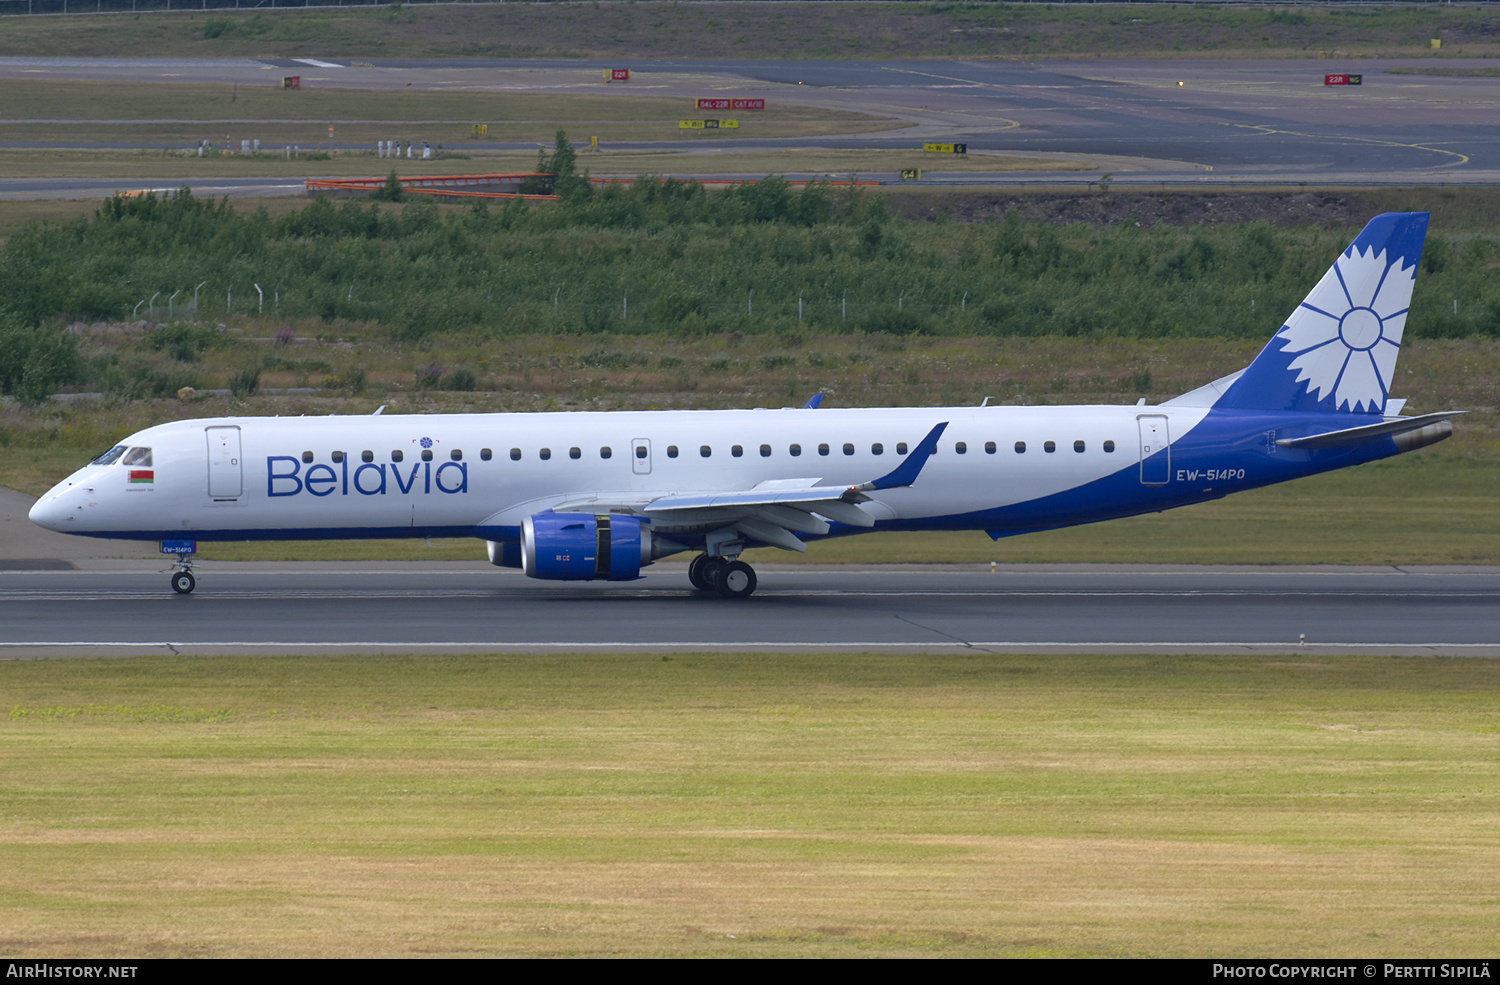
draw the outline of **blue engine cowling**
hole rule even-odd
[[[649,523],[637,517],[618,514],[544,513],[525,518],[521,525],[520,555],[523,572],[529,577],[552,580],[631,580],[640,577],[640,569],[656,558],[688,548],[662,538],[653,538]]]

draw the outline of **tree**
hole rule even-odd
[[[75,381],[80,374],[81,366],[75,337],[56,329],[38,326],[28,327],[10,318],[0,319],[0,392],[14,395],[24,403],[33,405],[45,402],[59,386]]]
[[[539,150],[536,171],[545,177],[524,179],[521,191],[527,194],[554,194],[565,200],[581,194],[586,194],[590,187],[586,175],[579,175],[577,169],[576,152],[568,141],[564,130],[560,129],[556,132],[554,152],[549,156],[545,150]]]

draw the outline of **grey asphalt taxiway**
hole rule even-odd
[[[1095,184],[1108,170],[1115,185],[1500,184],[1500,80],[1404,74],[1432,65],[1424,59],[1191,60],[1003,61],[636,61],[629,84],[607,84],[602,62],[556,60],[330,59],[114,59],[0,58],[0,78],[277,86],[283,74],[300,73],[312,99],[315,88],[420,89],[492,94],[498,99],[527,92],[681,99],[687,116],[694,97],[760,97],[772,105],[797,105],[866,113],[901,127],[857,134],[777,138],[756,138],[751,111],[740,129],[703,141],[610,141],[611,151],[673,151],[663,173],[693,175],[693,155],[733,150],[900,149],[914,152],[914,163],[941,171],[941,158],[920,153],[923,142],[965,142],[972,155],[1054,157],[1092,161],[1099,171],[985,172],[951,172],[936,179],[946,184]],[[204,194],[276,194],[268,180],[200,179],[189,175],[168,181],[120,178],[107,190],[57,177],[29,187],[0,182],[0,197],[100,197],[120,187],[204,186]],[[129,120],[141,135],[131,148],[166,146],[152,134],[156,124],[202,123],[205,135],[255,137],[256,120]],[[0,147],[24,147],[33,126],[71,121],[0,118]],[[419,121],[327,121],[391,124],[394,136],[421,137]],[[466,142],[475,151],[534,150],[538,144]],[[1327,73],[1354,73],[1361,86],[1324,86]],[[1444,59],[1446,69],[1485,64],[1480,60]],[[370,144],[331,144],[332,149],[370,151]],[[62,141],[47,146],[120,146]]]
[[[760,566],[760,590],[749,600],[730,601],[690,590],[682,564],[659,563],[643,580],[623,583],[542,583],[480,562],[204,563],[195,594],[178,597],[168,587],[165,560],[0,562],[0,658],[130,655],[151,652],[205,653],[506,652],[725,650],[930,652],[960,648],[991,652],[1364,653],[1500,656],[1500,567],[1409,567],[1001,566]]]

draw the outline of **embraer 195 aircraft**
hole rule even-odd
[[[757,575],[739,556],[749,546],[805,551],[807,540],[878,530],[981,530],[997,538],[1162,510],[1409,451],[1449,437],[1453,412],[1398,417],[1404,401],[1388,398],[1429,215],[1405,212],[1374,217],[1247,368],[1158,405],[817,409],[817,396],[801,409],[205,419],[162,424],[136,433],[53,488],[31,509],[30,519],[47,529],[88,536],[162,541],[162,551],[179,556],[171,585],[180,594],[194,590],[191,556],[197,541],[470,536],[486,540],[491,562],[543,580],[631,580],[658,557],[697,551],[687,574],[694,588],[732,598],[749,597]]]

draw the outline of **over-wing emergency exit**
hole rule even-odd
[[[750,596],[758,579],[741,554],[753,546],[805,552],[808,541],[876,530],[981,530],[996,538],[1167,509],[1410,451],[1450,436],[1452,411],[1406,417],[1390,392],[1428,219],[1424,212],[1375,216],[1335,262],[1247,368],[1158,405],[822,409],[815,399],[802,409],[215,419],[171,422],[138,432],[46,493],[29,514],[38,525],[71,534],[156,541],[183,555],[171,583],[182,594],[194,590],[190,553],[198,541],[472,536],[487,542],[490,561],[540,579],[629,581],[662,556],[694,553],[687,576],[695,588],[734,599]]]

